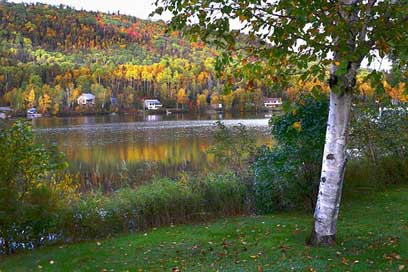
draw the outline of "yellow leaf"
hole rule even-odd
[[[301,123],[299,122],[295,122],[293,125],[294,128],[298,130],[302,129],[301,128]]]

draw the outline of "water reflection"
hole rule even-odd
[[[241,123],[250,128],[251,135],[259,145],[271,143],[268,131],[268,120],[260,116],[222,116],[214,115],[204,116],[178,115],[170,115],[110,116],[89,116],[66,118],[47,118],[34,120],[33,125],[37,140],[47,144],[56,143],[65,154],[70,164],[71,171],[80,173],[80,177],[85,187],[90,188],[103,185],[103,189],[111,189],[123,185],[124,182],[133,184],[143,182],[150,179],[153,175],[174,177],[181,171],[206,171],[214,163],[213,158],[205,152],[211,144],[215,121],[222,118],[224,123],[228,126],[237,125]]]

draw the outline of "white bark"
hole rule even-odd
[[[314,217],[314,228],[309,242],[314,245],[330,245],[335,243],[336,235],[336,225],[339,212],[346,161],[346,148],[351,109],[353,89],[356,82],[356,77],[362,58],[362,57],[354,62],[350,61],[347,66],[347,72],[337,78],[337,66],[333,64],[331,74],[331,80],[330,105],[323,158],[321,176],[318,195]],[[358,0],[339,0],[340,8],[339,12],[341,16],[350,26],[349,37],[346,42],[351,55],[357,46],[358,37],[364,40],[366,28],[366,24],[362,27],[360,32],[357,30],[358,26],[358,11],[355,7],[350,9],[349,7],[358,3]],[[334,60],[345,62],[344,56],[339,56],[339,52],[335,52]],[[368,4],[371,5],[376,1],[370,0]],[[367,17],[370,12],[370,8],[367,8]]]
[[[322,167],[321,177],[317,202],[314,216],[315,220],[314,227],[314,244],[330,244],[335,241],[336,227],[340,204],[342,187],[346,162],[346,148],[348,129],[352,99],[352,92],[337,92],[331,91],[330,96],[330,105],[325,144]]]

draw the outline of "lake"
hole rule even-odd
[[[33,127],[37,141],[46,144],[57,144],[60,151],[64,152],[72,173],[77,173],[82,186],[83,190],[100,189],[104,191],[110,191],[126,184],[133,185],[138,185],[149,180],[154,176],[164,176],[175,177],[184,171],[194,173],[205,172],[217,164],[211,154],[206,153],[212,143],[216,120],[221,120],[226,126],[245,125],[258,145],[271,143],[268,125],[269,115],[205,115],[171,114],[169,115],[123,115],[87,116],[63,118],[41,118],[33,120]]]

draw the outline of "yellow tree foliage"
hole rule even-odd
[[[209,76],[208,72],[202,71],[204,72],[199,72],[201,73],[197,76],[197,80],[202,84],[204,84],[209,77]]]
[[[239,108],[241,112],[244,111],[245,107],[246,104],[250,102],[250,95],[247,90],[246,90],[242,88],[238,88],[234,93],[234,95],[236,99],[238,102]]]
[[[211,104],[213,105],[217,105],[221,103],[222,102],[221,97],[218,92],[214,92],[211,96]]]
[[[196,104],[197,102],[197,108],[200,110],[204,110],[207,105],[206,96],[203,92],[201,95],[200,93],[197,97]]]
[[[56,103],[54,103],[52,107],[52,113],[54,114],[58,114],[60,109],[60,104]]]
[[[51,97],[47,94],[45,94],[39,98],[39,111],[42,113],[46,113],[51,107],[51,101],[52,103]]]
[[[233,93],[229,93],[231,94],[224,95],[222,96],[222,100],[225,108],[227,111],[231,110],[234,98],[234,97]]]
[[[253,100],[256,105],[262,105],[263,103],[263,97],[264,99],[262,91],[260,88],[257,88],[253,93]]]
[[[75,88],[72,92],[69,98],[70,105],[71,104],[72,104],[76,102],[76,100],[80,94],[81,93],[81,89],[77,88]]]
[[[290,87],[286,89],[286,93],[289,98],[293,101],[300,97],[300,94],[305,93],[312,93],[316,91],[327,94],[329,93],[330,89],[329,85],[325,82],[320,81],[319,79],[315,78],[315,79],[304,81],[300,80],[296,82]]]
[[[400,102],[408,102],[408,94],[406,94],[406,85],[404,82],[400,82],[397,86],[393,87],[392,87],[385,81],[383,81],[383,86],[385,90],[385,91],[391,98]]]
[[[375,90],[374,89],[371,85],[371,84],[367,82],[363,82],[363,83],[358,84],[358,88],[361,96],[367,96],[371,97],[375,94]]]
[[[34,88],[31,88],[25,96],[25,100],[27,107],[34,107],[35,105],[36,96]]]
[[[186,103],[187,101],[187,97],[186,92],[184,88],[180,88],[177,93],[177,102],[178,104],[182,104],[182,105]]]

